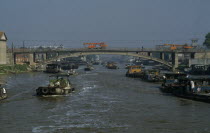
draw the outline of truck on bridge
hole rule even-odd
[[[107,49],[105,48],[109,45],[107,45],[103,42],[99,43],[83,43],[83,45],[89,49]]]
[[[164,44],[164,46],[169,46],[170,48],[170,50],[175,50],[179,47],[183,49],[189,49],[196,48],[194,46],[190,46],[187,44],[182,45],[178,44]]]

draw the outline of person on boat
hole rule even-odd
[[[6,89],[5,88],[1,88],[3,89],[3,94],[6,94]]]
[[[197,93],[200,93],[201,92],[201,88],[199,86],[197,89]]]
[[[5,88],[0,88],[0,97],[2,97],[6,95],[6,93],[7,93]]]
[[[194,92],[195,85],[194,81],[190,81],[190,86],[191,86],[189,91],[192,92]]]
[[[60,81],[60,86],[62,87],[66,87],[67,84],[65,79],[61,78]]]
[[[58,79],[54,84],[54,86],[58,86],[56,87],[60,86],[60,80]]]

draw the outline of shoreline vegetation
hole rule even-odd
[[[25,72],[31,72],[31,69],[29,65],[25,64],[21,65],[22,64],[16,64],[14,65],[0,65],[0,74],[15,74]]]

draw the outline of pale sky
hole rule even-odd
[[[138,47],[143,46],[148,47],[152,47],[157,44],[164,43],[183,43],[188,41],[193,38],[198,38],[201,44],[206,33],[210,32],[210,19],[209,15],[210,11],[209,4],[210,6],[210,0],[0,0],[0,31],[5,31],[9,40],[9,46],[13,41],[15,45],[20,45],[23,40],[27,40],[26,45],[46,44],[46,45],[63,43],[65,47],[81,47],[83,42],[99,42],[104,41],[113,47]]]

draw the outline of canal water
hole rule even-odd
[[[41,98],[34,96],[36,87],[47,85],[49,74],[43,73],[27,73],[14,75],[0,76],[0,79],[7,81],[7,89],[8,87],[9,98],[3,101],[0,101],[0,133],[75,133],[210,133],[210,104],[187,100],[182,99],[161,93],[158,88],[160,84],[144,82],[139,79],[134,79],[125,77],[126,69],[109,70],[100,66],[95,66],[96,69],[90,72],[84,72],[82,68],[79,70],[79,75],[70,77],[72,83],[75,87],[76,91],[68,96],[53,98]]]

